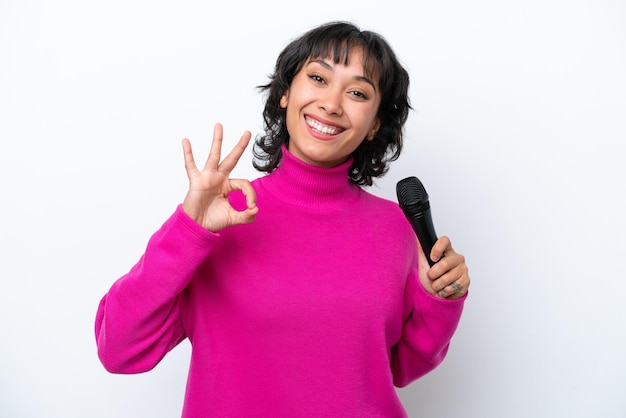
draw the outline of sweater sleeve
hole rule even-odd
[[[186,338],[180,317],[180,295],[191,280],[195,271],[208,254],[218,235],[204,229],[185,214],[180,204],[174,213],[150,239],[144,254],[128,273],[117,280],[101,300],[97,310],[95,325],[95,333],[99,359],[106,369],[113,373],[139,373],[152,370],[172,348]]]
[[[466,296],[456,300],[448,300],[429,295],[420,283],[416,272],[410,277],[405,290],[405,312],[408,312],[403,326],[402,339],[393,347],[391,363],[395,386],[403,387],[436,368],[445,359],[451,340],[460,320]]]

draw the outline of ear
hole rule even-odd
[[[372,141],[374,138],[377,132],[380,127],[381,123],[380,119],[376,118],[372,128],[368,134],[366,138],[368,141]]]
[[[286,91],[282,96],[280,100],[280,105],[283,109],[287,108],[288,100],[288,91]]]

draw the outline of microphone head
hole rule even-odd
[[[411,176],[399,181],[396,187],[396,191],[400,207],[406,212],[408,211],[414,213],[421,212],[430,208],[429,200],[429,196],[420,180],[416,176]]]

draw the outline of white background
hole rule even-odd
[[[420,177],[429,192],[437,233],[449,235],[456,249],[466,255],[473,283],[463,319],[444,364],[399,393],[411,417],[450,418],[626,417],[625,224],[626,4],[619,0],[555,1],[385,1],[349,0],[237,2],[85,1],[0,0],[0,333],[0,415],[4,417],[174,417],[180,415],[189,354],[188,342],[183,343],[150,373],[129,376],[109,375],[98,362],[92,324],[100,297],[139,258],[149,238],[182,199],[187,188],[180,142],[186,135],[203,161],[215,121],[224,123],[228,149],[245,129],[260,132],[262,98],[254,87],[266,82],[277,55],[290,39],[326,20],[347,19],[385,35],[411,74],[411,112],[404,155],[371,191],[395,200],[395,182],[411,174]],[[249,151],[233,175],[255,178]]]

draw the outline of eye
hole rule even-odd
[[[361,91],[355,90],[356,91],[352,91],[349,93],[357,98],[364,100],[368,100],[369,98],[369,96]]]
[[[309,75],[309,78],[318,83],[325,83],[325,81],[323,77],[318,74],[317,74],[314,73]]]

